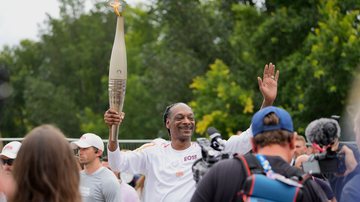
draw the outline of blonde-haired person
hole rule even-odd
[[[307,150],[306,141],[304,137],[300,135],[295,131],[294,133],[296,138],[295,139],[295,145],[293,157],[291,161],[290,165],[294,166],[295,164],[295,160],[301,155],[306,154]]]
[[[79,179],[80,179],[76,161],[71,148],[63,133],[57,128],[51,125],[42,125],[35,128],[28,133],[23,140],[22,145],[18,153],[13,172],[16,185],[16,190],[14,196],[9,200],[12,202],[43,202],[47,201],[56,202],[80,202],[81,198],[79,190]]]

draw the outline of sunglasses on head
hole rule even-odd
[[[10,166],[13,164],[14,160],[15,159],[1,159],[2,164],[5,164],[3,165],[8,164]]]

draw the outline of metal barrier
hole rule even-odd
[[[123,150],[134,150],[144,144],[147,143],[151,142],[153,139],[121,139],[123,140],[118,140],[120,147]],[[20,142],[24,139],[22,138],[0,138],[0,142],[1,140],[3,144],[4,145],[9,142],[14,141],[20,141]],[[340,141],[341,143],[357,145],[355,141]],[[66,139],[70,142],[78,140],[78,138],[68,138]],[[108,139],[105,139],[104,141],[107,145]],[[310,143],[306,143],[307,146],[311,146],[311,144]]]
[[[146,143],[148,143],[152,141],[152,139],[125,139],[121,140],[118,140],[121,149],[128,150],[133,150],[137,148]],[[0,142],[1,140],[4,146],[6,144],[9,142],[13,141],[17,141],[21,142],[24,138],[0,138]],[[78,140],[78,138],[68,138],[66,139],[70,142]],[[106,138],[103,142],[107,144],[108,140]]]

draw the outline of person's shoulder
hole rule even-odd
[[[116,186],[114,187],[120,188],[120,184],[118,179],[112,171],[104,167],[103,167],[101,171],[99,173],[97,177],[100,182],[101,182],[103,186],[107,187],[112,186]]]
[[[339,145],[339,149],[343,148],[341,147],[345,145],[352,150],[354,155],[357,162],[360,162],[360,152],[358,146],[356,144],[348,143],[341,143],[340,141]]]
[[[326,194],[319,184],[309,175],[306,179],[303,179],[302,183],[304,187],[303,188],[304,200],[302,201],[328,201]]]
[[[344,186],[342,195],[351,193],[352,192],[355,190],[357,190],[360,185],[360,174],[353,176]]]
[[[134,189],[135,188],[126,183],[122,182],[120,185],[121,189],[121,192],[123,196],[123,198],[128,199],[125,201],[139,201],[139,197],[137,191]]]
[[[105,167],[101,167],[98,173],[97,173],[99,178],[103,179],[104,180],[111,178],[109,179],[116,179],[117,181],[117,179],[114,173],[112,173],[114,172]]]
[[[135,194],[137,193],[135,189],[135,188],[128,184],[124,182],[121,182],[120,187],[121,185],[121,189],[125,191],[127,193],[135,193]]]
[[[282,157],[274,155],[272,156],[266,156],[266,157],[269,161],[272,168],[274,168],[275,172],[279,172],[278,173],[283,175],[290,176],[294,175],[298,173],[301,175],[305,174],[298,168],[290,165],[290,163],[285,161]]]
[[[240,159],[230,158],[232,159],[227,159],[221,160],[215,163],[208,171],[208,173],[206,173],[204,177],[206,177],[208,182],[213,180],[218,183],[224,183],[226,184],[231,182],[236,184],[241,182],[246,178],[247,174],[246,168],[242,164],[241,160]]]
[[[169,143],[170,142],[162,138],[156,138],[152,140],[151,143],[155,143],[156,145],[160,145]]]
[[[138,152],[149,150],[152,150],[160,148],[162,148],[166,147],[170,145],[170,142],[164,139],[160,138],[157,138],[152,141],[148,143],[143,144],[143,145],[133,151]]]
[[[341,201],[360,201],[360,197],[358,189],[360,185],[360,175],[356,175],[350,180],[346,183],[342,191],[341,196]]]
[[[224,170],[224,172],[227,172],[229,170],[240,169],[242,163],[239,158],[238,160],[237,157],[233,157],[235,158],[224,159],[219,161],[212,166],[214,167],[210,169],[213,169]]]
[[[346,143],[340,142],[339,145],[339,149],[343,148],[341,147],[345,145],[349,148],[355,153],[353,154],[357,153],[358,155],[359,151],[358,146],[355,144],[350,143]]]
[[[190,148],[192,149],[201,150],[201,146],[197,143],[199,142],[191,142],[191,144]]]

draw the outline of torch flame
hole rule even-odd
[[[125,1],[121,0],[114,0],[114,1],[109,3],[109,5],[113,8],[116,15],[118,16],[122,16],[122,12],[124,11],[125,3]]]

